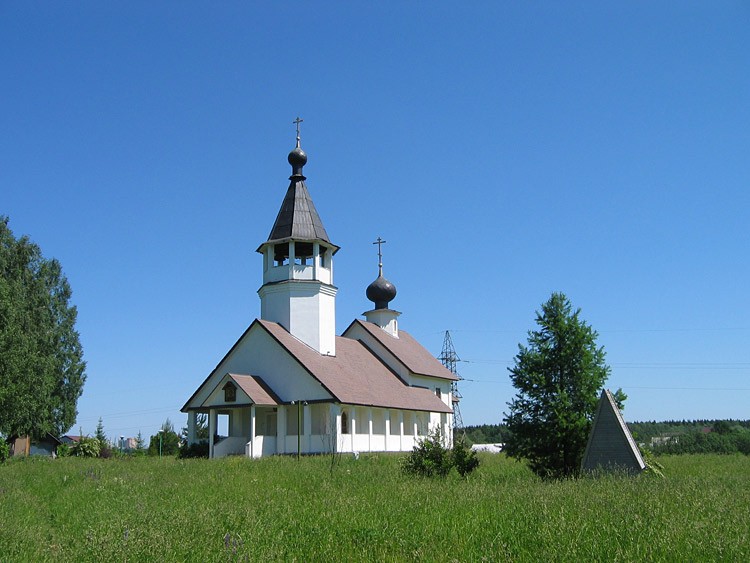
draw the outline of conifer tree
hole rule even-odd
[[[510,410],[504,417],[509,432],[505,442],[505,452],[517,459],[525,459],[533,471],[544,478],[560,478],[574,475],[578,472],[595,412],[599,393],[610,372],[605,362],[605,349],[596,345],[597,333],[584,321],[580,319],[580,310],[573,311],[571,303],[563,293],[554,293],[536,314],[537,331],[529,331],[527,346],[520,344],[514,366],[509,369],[512,382],[517,391],[515,398],[508,404]]]
[[[100,417],[98,421],[96,429],[95,438],[99,441],[102,448],[109,445],[104,429],[102,418]]]

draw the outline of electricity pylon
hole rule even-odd
[[[456,365],[460,359],[457,355],[449,331],[446,330],[441,355],[439,359],[445,367],[455,375],[459,380],[462,379],[458,373]],[[462,397],[458,389],[458,381],[453,381],[451,385],[451,392],[453,408],[453,431],[464,428],[459,405],[459,402]]]

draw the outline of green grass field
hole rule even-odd
[[[443,481],[404,477],[398,469],[398,457],[382,455],[342,458],[332,472],[329,458],[273,458],[257,461],[235,458],[214,461],[143,458],[91,460],[73,458],[20,460],[0,465],[0,561],[238,561],[293,560],[304,561],[415,560],[438,561],[646,561],[750,561],[750,457],[707,455],[663,457],[666,478],[613,476],[557,482],[540,482],[523,465],[500,456],[483,455],[481,467],[465,481],[453,474]]]

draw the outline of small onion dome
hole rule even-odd
[[[389,281],[380,274],[377,279],[370,284],[367,288],[366,293],[367,298],[375,303],[375,309],[388,309],[388,303],[394,299],[397,293],[396,287]]]
[[[298,146],[290,152],[288,156],[288,163],[292,166],[294,175],[302,175],[302,167],[306,164],[307,160],[307,156],[305,152]]]

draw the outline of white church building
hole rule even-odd
[[[290,184],[268,238],[257,250],[262,256],[263,283],[258,292],[261,303],[260,318],[253,321],[181,409],[188,414],[188,443],[195,443],[197,415],[208,415],[210,458],[241,454],[253,458],[277,454],[348,452],[409,452],[420,439],[437,427],[450,443],[452,439],[452,408],[451,385],[457,378],[411,336],[397,326],[400,313],[388,307],[397,290],[382,274],[382,258],[377,279],[366,290],[367,297],[375,305],[360,319],[355,319],[340,336],[336,336],[335,313],[334,256],[340,248],[331,242],[309,194],[302,171],[308,157],[300,147],[299,129],[296,148],[287,156],[292,169]],[[218,436],[218,428],[226,428],[226,436]]]

